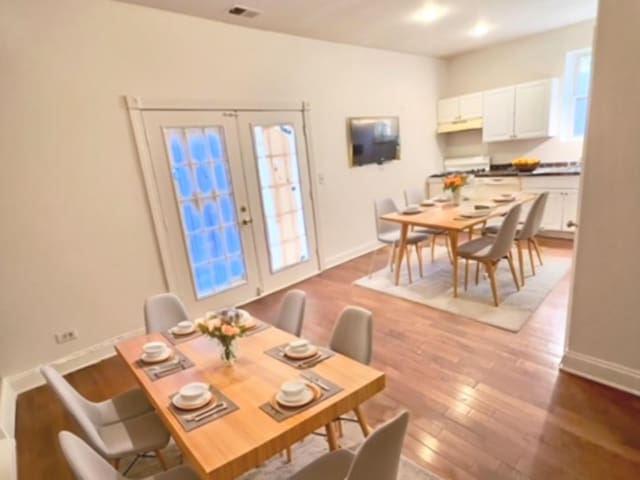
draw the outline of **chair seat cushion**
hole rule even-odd
[[[153,411],[153,407],[149,402],[147,398],[141,389],[133,389],[108,400],[96,404],[100,414],[101,424],[106,425],[122,421]]]
[[[150,412],[124,421],[104,426],[99,429],[99,434],[105,444],[106,452],[110,458],[119,458],[127,454],[136,453],[140,453],[162,448],[166,446],[169,440],[169,432],[163,424],[158,415],[154,412]]]
[[[431,236],[428,234],[416,231],[408,232],[407,241],[408,244],[414,244],[422,242],[428,240]],[[387,232],[379,235],[378,239],[384,243],[391,244],[400,242],[400,234],[399,230],[394,232]]]
[[[465,258],[486,258],[490,250],[494,243],[495,239],[491,237],[479,237],[463,244],[458,247],[458,256]]]
[[[443,235],[447,233],[445,230],[439,230],[428,228],[417,228],[412,232],[417,233],[421,233],[429,235]]]
[[[199,477],[191,467],[185,464],[172,468],[169,471],[157,473],[157,474],[144,478],[144,480],[199,480]]]

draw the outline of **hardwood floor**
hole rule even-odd
[[[519,333],[514,334],[450,314],[353,286],[351,282],[367,273],[371,256],[367,255],[325,272],[296,286],[308,293],[304,336],[315,342],[328,343],[334,322],[343,307],[352,303],[374,311],[374,366],[387,373],[387,389],[367,403],[364,410],[373,426],[392,416],[401,408],[409,408],[412,416],[404,451],[405,455],[445,479],[640,479],[640,398],[560,372],[557,368],[563,350],[569,276],[562,281]],[[59,430],[71,428],[70,421],[47,387],[41,387],[20,395],[17,407],[17,437],[20,480],[52,478],[63,480],[72,478],[57,447],[56,435]],[[135,385],[119,359],[115,357],[69,375],[68,379],[87,397],[98,401]],[[278,293],[249,304],[246,308],[264,320],[275,317],[283,293]],[[545,254],[571,256],[571,250],[565,242],[546,242]],[[378,255],[379,269],[385,264],[385,255]]]

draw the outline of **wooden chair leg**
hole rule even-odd
[[[421,278],[423,277],[423,273],[422,252],[422,248],[417,244],[416,243],[415,248],[419,269],[419,274]]]
[[[436,235],[434,235],[432,236],[431,247],[431,258],[432,264],[435,260],[435,255],[436,239]]]
[[[447,251],[447,253],[449,260],[450,263],[453,264],[453,260],[451,250],[449,237],[448,235],[444,235],[445,240],[445,244]]]
[[[524,264],[523,253],[522,248],[522,244],[520,240],[517,240],[516,243],[518,254],[518,259],[520,274],[521,282],[521,286],[525,286]]]
[[[486,262],[485,264],[487,271],[490,280],[494,303],[495,307],[499,306],[499,298],[497,288],[495,273],[495,265],[491,262]]]
[[[512,275],[515,284],[518,291],[520,290],[520,286],[513,261],[513,258],[511,252],[508,253],[507,259]]]
[[[339,444],[334,427],[332,422],[325,425],[326,435],[327,433],[327,439],[330,451],[333,451],[339,448]]]
[[[527,244],[530,262],[532,273],[534,275],[536,275],[535,267],[534,262],[533,254],[531,246],[531,241],[529,240],[528,239]]]
[[[390,267],[390,271],[393,272],[393,270],[395,263],[396,254],[397,244],[393,242],[390,256],[391,254],[389,263]]]
[[[476,286],[479,284],[480,265],[480,262],[476,262],[475,282]]]
[[[541,248],[536,238],[534,236],[531,240],[532,243],[534,247],[539,261],[541,266],[543,265],[543,262],[541,254]]]
[[[116,459],[111,459],[111,463],[115,470],[119,470],[120,463],[120,459],[118,458],[114,458]]]
[[[469,260],[467,259],[465,259],[465,266],[464,285],[464,290],[467,291],[468,287],[469,266]]]
[[[367,423],[364,415],[362,411],[360,406],[356,406],[353,410],[356,416],[361,429],[364,436],[367,437],[371,433],[371,429]]]
[[[164,456],[160,450],[159,449],[155,450],[155,451],[157,458],[163,469],[164,471],[168,470],[168,468],[166,460]]]
[[[407,269],[408,273],[409,283],[412,283],[412,276],[410,258],[410,245],[408,245],[407,244],[405,253]]]
[[[287,447],[286,450],[286,463],[290,464],[292,461],[292,451],[291,447]]]

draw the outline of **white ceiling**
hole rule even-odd
[[[433,56],[448,56],[594,18],[597,10],[597,0],[235,0],[121,0],[128,2],[254,28],[337,42]],[[411,17],[428,4],[436,4],[447,11],[442,17],[430,23],[421,23]],[[237,4],[260,10],[262,14],[252,19],[229,15],[226,10]],[[488,34],[480,38],[474,38],[468,33],[479,20],[493,27]]]

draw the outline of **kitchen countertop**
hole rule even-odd
[[[565,166],[561,167],[553,166],[548,167],[543,165],[532,172],[520,172],[510,166],[507,168],[491,169],[490,171],[476,174],[475,177],[490,177],[513,176],[553,176],[576,175],[581,175],[581,166]]]

